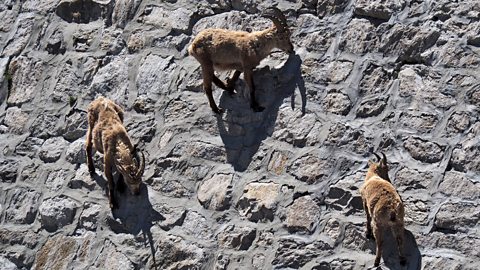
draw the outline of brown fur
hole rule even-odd
[[[118,208],[114,198],[114,185],[112,171],[112,167],[116,166],[122,177],[133,194],[138,195],[145,163],[143,154],[141,162],[131,141],[123,124],[123,110],[111,100],[101,97],[91,102],[88,108],[88,129],[86,142],[87,162],[90,173],[94,175],[95,171],[92,155],[92,144],[99,153],[104,154],[104,172],[108,182],[109,203],[111,208]]]
[[[367,237],[371,239],[372,233],[372,227],[376,243],[376,256],[374,266],[378,266],[380,262],[382,252],[383,234],[386,229],[390,229],[396,239],[400,258],[400,262],[403,266],[406,261],[404,254],[404,205],[399,195],[391,183],[388,177],[388,168],[385,155],[378,163],[369,161],[369,168],[366,175],[365,181],[360,190],[363,202],[364,209],[367,216]]]
[[[212,81],[216,85],[232,94],[234,93],[234,85],[241,72],[244,72],[244,77],[250,90],[251,107],[256,111],[263,111],[264,108],[257,103],[255,95],[255,88],[253,82],[253,70],[274,48],[278,48],[289,53],[293,53],[293,46],[290,41],[290,31],[284,27],[286,20],[283,25],[274,20],[274,26],[265,30],[250,33],[242,31],[233,31],[222,29],[207,29],[202,31],[197,35],[188,49],[190,55],[196,58],[202,67],[203,83],[203,87],[209,101],[210,106],[215,113],[220,113],[224,110],[218,108],[213,98],[212,91]],[[235,70],[234,75],[224,84],[214,73],[214,69],[221,70]]]

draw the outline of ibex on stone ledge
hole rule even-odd
[[[95,171],[92,156],[92,143],[97,151],[104,154],[104,172],[108,182],[108,191],[110,207],[113,209],[118,207],[114,197],[114,185],[112,171],[114,165],[120,174],[119,177],[124,179],[132,194],[139,195],[140,191],[141,178],[144,172],[145,166],[145,158],[143,153],[139,157],[137,149],[132,144],[123,123],[123,110],[116,104],[112,101],[106,98],[101,97],[91,102],[88,108],[88,129],[86,142],[87,162],[90,173],[94,175]]]
[[[257,103],[255,93],[255,87],[253,81],[253,69],[259,64],[261,60],[267,57],[273,48],[278,48],[288,53],[294,53],[294,49],[290,39],[291,32],[288,28],[286,19],[282,12],[277,8],[267,8],[261,16],[271,19],[274,25],[266,30],[249,33],[244,31],[234,31],[222,29],[206,29],[202,31],[197,35],[188,49],[190,55],[196,58],[201,65],[203,78],[203,88],[208,98],[211,109],[216,113],[223,113],[222,109],[217,107],[213,98],[212,91],[212,81],[216,85],[232,94],[234,93],[234,85],[239,76],[243,72],[247,84],[250,89],[250,104],[252,109],[256,112],[260,112],[265,109]],[[214,74],[214,69],[225,70],[235,70],[232,78],[228,79],[226,85]]]
[[[367,238],[372,238],[372,229],[376,244],[376,256],[374,264],[375,267],[379,266],[382,253],[383,234],[386,229],[390,229],[396,240],[398,248],[400,261],[401,265],[405,265],[406,261],[404,253],[404,205],[401,198],[391,183],[388,174],[388,169],[386,156],[382,152],[382,158],[374,153],[377,159],[378,163],[369,161],[369,168],[366,175],[365,181],[360,190],[363,202],[363,206],[367,216],[366,234]]]

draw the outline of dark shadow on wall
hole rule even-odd
[[[220,107],[227,109],[223,116],[217,116],[217,124],[222,141],[225,145],[227,160],[233,166],[236,171],[245,171],[251,162],[253,157],[258,150],[263,140],[272,135],[280,107],[283,103],[285,98],[291,96],[291,104],[292,110],[295,109],[295,89],[298,87],[302,101],[301,111],[303,116],[305,114],[306,104],[306,90],[304,80],[302,76],[301,69],[302,60],[298,54],[291,54],[282,67],[278,69],[267,67],[254,71],[254,82],[256,89],[256,95],[260,105],[266,107],[263,112],[255,113],[249,106],[249,97],[244,97],[243,92],[248,90],[244,81],[239,80],[237,84],[237,94],[230,96],[227,92],[223,92],[220,101]]]
[[[151,228],[157,221],[161,221],[165,219],[160,213],[153,209],[151,202],[149,201],[148,190],[147,186],[144,184],[141,185],[140,195],[136,196],[131,194],[128,188],[121,182],[116,183],[121,187],[120,190],[124,189],[122,193],[117,190],[114,192],[119,208],[112,211],[113,219],[108,219],[109,227],[116,233],[129,233],[136,236],[141,232],[143,236],[145,247],[149,246],[154,265],[153,269],[157,269],[155,259],[155,248],[153,238],[151,232]]]
[[[387,229],[384,241],[383,248],[382,258],[385,265],[389,269],[394,270],[398,269],[407,270],[421,270],[422,264],[422,259],[421,254],[413,234],[409,231],[405,230],[405,241],[404,245],[405,255],[407,259],[407,262],[405,266],[401,266],[399,262],[398,251],[396,242],[393,237],[391,232]],[[377,269],[381,269],[380,267]]]

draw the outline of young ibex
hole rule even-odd
[[[294,49],[290,39],[291,34],[285,17],[281,11],[277,8],[267,8],[261,16],[271,19],[273,23],[272,27],[262,31],[257,31],[252,33],[241,31],[233,31],[222,29],[206,29],[202,31],[197,35],[188,49],[190,55],[196,58],[201,65],[203,78],[203,88],[208,98],[211,109],[216,113],[222,113],[223,109],[217,107],[213,98],[212,91],[212,82],[219,87],[233,95],[235,82],[243,71],[244,77],[250,90],[250,104],[252,109],[256,112],[260,112],[265,109],[257,103],[255,93],[255,87],[253,81],[253,70],[261,61],[269,55],[272,49],[277,48],[289,53],[294,53]],[[223,70],[235,70],[233,75],[225,84],[214,74],[214,69]]]
[[[376,256],[374,266],[379,266],[382,252],[383,234],[386,229],[390,229],[396,240],[398,248],[400,261],[401,265],[405,265],[406,261],[404,254],[404,205],[401,198],[391,183],[388,174],[388,169],[386,156],[382,152],[382,159],[378,154],[374,153],[377,159],[378,163],[369,161],[369,168],[366,175],[365,181],[361,188],[361,195],[363,202],[363,206],[367,216],[367,229],[366,234],[367,238],[372,238],[372,229],[376,244]]]
[[[116,104],[112,101],[106,98],[101,97],[91,102],[88,108],[88,129],[86,142],[87,162],[90,173],[94,175],[95,171],[92,156],[92,143],[97,151],[104,154],[104,172],[108,182],[108,189],[109,201],[111,209],[118,208],[114,196],[114,185],[112,171],[114,165],[119,173],[119,181],[125,180],[132,194],[137,195],[140,193],[141,178],[144,172],[145,166],[145,158],[143,153],[139,157],[137,149],[132,144],[123,123],[123,110]]]

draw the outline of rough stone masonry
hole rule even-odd
[[[373,266],[375,242],[364,237],[365,220],[359,192],[372,151],[385,152],[391,164],[390,177],[406,205],[406,239],[407,269],[480,269],[480,122],[480,2],[476,0],[453,1],[383,0],[305,0],[301,1],[213,0],[2,0],[0,10],[0,269],[367,269]],[[291,29],[296,56],[274,51],[253,73],[259,102],[267,110],[256,114],[250,109],[243,76],[236,84],[237,95],[231,96],[218,89],[213,93],[218,104],[227,110],[221,117],[212,114],[203,93],[200,65],[185,51],[195,34],[205,28],[214,27],[251,31],[264,29],[272,23],[258,14],[273,4],[285,12]],[[100,94],[114,100],[126,110],[125,124],[131,137],[146,153],[147,165],[140,197],[118,193],[120,208],[112,213],[108,206],[103,173],[90,178],[85,160],[86,106]],[[381,269],[400,269],[395,245],[387,237]],[[100,154],[95,157],[99,173],[103,165]],[[219,73],[223,81],[229,74]]]

